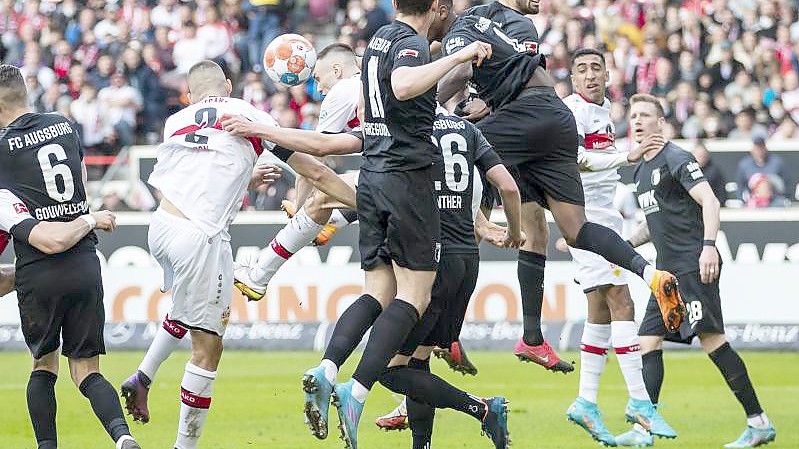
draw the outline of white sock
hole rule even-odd
[[[334,225],[338,229],[348,226],[350,223],[339,209],[336,209],[332,211],[331,217],[328,223]]]
[[[331,384],[335,384],[336,382],[338,372],[338,368],[334,362],[328,359],[323,359],[320,364],[325,370],[325,377]]]
[[[581,341],[581,355],[579,389],[579,396],[592,403],[596,403],[600,376],[604,370],[607,357],[607,353],[610,342],[611,330],[611,325],[595,324],[586,322]]]
[[[638,327],[634,321],[613,321],[611,324],[611,337],[616,356],[631,398],[639,400],[650,400],[643,378],[642,371],[642,360],[638,332]]]
[[[250,268],[250,278],[257,283],[264,285],[268,284],[271,279],[280,267],[295,253],[312,242],[324,226],[313,221],[306,213],[304,207],[296,213],[285,227],[279,231],[266,250],[261,253],[256,266]]]
[[[134,441],[135,441],[133,437],[130,435],[122,435],[116,442],[116,449],[121,449],[124,442],[129,440]]]
[[[648,287],[652,283],[656,271],[654,267],[650,264],[646,265],[643,271],[643,280],[647,283]]]
[[[171,320],[166,316],[161,327],[157,330],[156,334],[143,359],[138,368],[138,370],[145,374],[152,382],[161,364],[171,355],[187,332],[187,329],[178,323]]]
[[[211,402],[212,385],[217,373],[208,371],[196,366],[190,362],[186,365],[181,387],[181,398],[180,415],[177,438],[174,448],[181,449],[196,449]]]
[[[770,426],[770,422],[765,412],[758,415],[751,417],[747,418],[747,424],[751,427],[762,429],[768,428]]]
[[[361,384],[356,380],[353,380],[353,384],[352,393],[353,397],[360,403],[364,403],[368,395],[369,391],[366,387]]]

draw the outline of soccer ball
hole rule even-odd
[[[317,55],[315,50],[308,40],[298,34],[284,34],[274,39],[265,50],[263,61],[266,73],[273,81],[290,87],[298,85],[306,81],[310,76],[316,63]]]

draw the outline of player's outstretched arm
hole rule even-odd
[[[429,64],[417,66],[404,66],[394,69],[391,74],[391,84],[394,95],[399,101],[406,101],[424,94],[432,88],[451,70],[464,63],[473,63],[478,66],[482,64],[483,60],[491,57],[491,45],[477,41],[448,56],[439,59]]]
[[[325,134],[314,131],[285,128],[254,122],[240,116],[224,116],[221,123],[224,130],[234,135],[242,137],[256,137],[273,143],[287,149],[316,156],[343,155],[357,153],[362,150],[362,141],[356,137],[346,134]]]
[[[0,296],[4,296],[9,293],[15,289],[15,266],[0,266]]]
[[[716,280],[720,274],[720,262],[718,252],[715,246],[715,241],[718,233],[720,222],[720,204],[712,189],[707,181],[703,181],[691,188],[688,192],[693,199],[701,206],[704,226],[704,240],[709,243],[708,240],[714,243],[704,245],[699,259],[700,279],[703,283],[710,283]]]
[[[310,181],[315,188],[329,195],[340,202],[351,208],[356,209],[356,197],[355,190],[337,176],[335,172],[324,164],[310,155],[299,153],[294,153],[286,161],[293,170]]]
[[[521,201],[519,189],[513,178],[504,165],[499,164],[494,166],[486,172],[486,176],[489,182],[497,188],[502,199],[503,208],[508,222],[508,231],[504,247],[518,248],[525,243],[521,229]]]
[[[63,252],[71,248],[81,240],[94,229],[101,229],[111,233],[116,227],[114,214],[109,211],[100,211],[84,215],[70,222],[55,222],[41,221],[33,226],[27,238],[28,243],[40,251],[47,254],[55,254]]]
[[[438,83],[437,96],[438,101],[442,104],[446,103],[453,97],[464,90],[468,82],[473,77],[473,70],[471,62],[467,62],[458,65],[447,73]]]

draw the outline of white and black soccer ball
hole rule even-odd
[[[290,87],[304,83],[310,77],[316,62],[317,54],[310,42],[302,36],[295,34],[283,34],[274,39],[266,48],[263,59],[264,67],[267,74],[273,81]]]

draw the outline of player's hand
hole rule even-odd
[[[223,130],[235,136],[244,137],[257,136],[257,124],[241,116],[223,115],[221,119],[221,125]]]
[[[720,264],[718,251],[715,247],[709,246],[704,246],[699,259],[700,277],[701,282],[707,284],[711,283],[718,279],[720,272]]]
[[[565,252],[563,253],[569,252],[569,249],[566,241],[565,238],[561,237],[561,238],[557,239],[555,243],[555,247],[558,251]]]
[[[478,239],[478,243],[483,240],[496,247],[503,247],[506,235],[507,235],[507,228],[488,221],[484,225],[475,227],[475,231]]]
[[[251,179],[249,186],[249,190],[253,190],[263,185],[267,185],[272,183],[279,179],[282,175],[282,168],[273,164],[260,164],[253,169]]]
[[[516,233],[508,231],[505,237],[502,247],[507,248],[519,249],[526,241],[526,236],[524,232],[520,230]]]
[[[455,53],[454,54],[455,59],[460,63],[472,62],[475,65],[479,67],[485,59],[490,59],[492,55],[492,49],[491,45],[480,41],[476,41],[463,48]]]
[[[96,223],[95,229],[99,229],[108,232],[113,232],[116,228],[115,215],[111,212],[107,210],[102,210],[91,214],[94,219],[95,219]]]
[[[490,109],[488,105],[482,99],[478,98],[474,98],[466,104],[463,108],[463,112],[465,115],[461,117],[470,122],[476,122],[478,121],[490,113]]]
[[[630,163],[638,162],[643,156],[645,154],[651,151],[656,151],[662,149],[666,143],[665,137],[661,134],[656,133],[648,136],[635,148],[629,153],[627,158]]]

